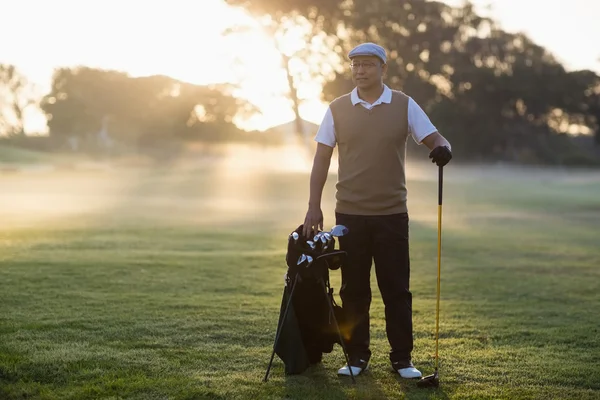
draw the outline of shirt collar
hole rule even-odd
[[[384,84],[384,88],[382,93],[379,99],[372,104],[373,106],[384,103],[391,104],[392,96],[392,91],[388,86]],[[354,106],[358,104],[363,103],[369,104],[367,102],[361,99],[358,95],[358,90],[355,86],[351,93],[351,101]]]

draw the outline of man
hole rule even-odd
[[[334,146],[338,145],[339,155],[338,181],[336,187],[336,223],[349,227],[349,233],[339,238],[340,248],[348,253],[348,261],[342,268],[342,283],[340,294],[344,308],[349,314],[353,327],[347,348],[351,361],[337,372],[341,375],[350,375],[349,367],[355,376],[366,370],[370,357],[369,311],[371,299],[370,276],[371,265],[374,260],[378,285],[385,307],[386,330],[391,349],[389,356],[393,368],[404,378],[420,378],[422,373],[412,365],[411,356],[413,345],[412,316],[412,295],[409,289],[410,266],[408,238],[409,222],[406,201],[405,164],[406,142],[409,135],[419,144],[424,143],[431,151],[429,156],[439,167],[447,164],[452,157],[449,143],[437,130],[424,112],[413,99],[399,91],[392,90],[383,83],[387,68],[386,50],[372,43],[363,43],[350,51],[352,77],[356,87],[352,92],[338,98],[331,103],[315,138],[318,144],[310,179],[310,197],[303,233],[307,238],[323,228],[323,216],[320,204]]]

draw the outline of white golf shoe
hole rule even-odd
[[[421,378],[422,374],[419,370],[414,367],[410,367],[406,368],[403,368],[398,370],[398,372],[402,378],[411,379]]]
[[[352,365],[349,367],[347,364],[338,370],[338,375],[351,376],[350,372],[350,368],[352,369],[352,373],[355,377],[359,375],[364,371],[368,369],[368,362],[362,359],[357,362],[351,362]]]
[[[407,363],[409,364],[401,365],[402,366],[393,365],[392,367],[395,371],[399,373],[402,378],[409,379],[413,379],[420,378],[422,377],[422,373],[411,364],[413,363]]]

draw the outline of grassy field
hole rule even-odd
[[[286,173],[264,168],[275,161],[261,154],[238,166],[233,158],[217,159],[208,166],[180,165],[158,169],[79,172],[9,173],[0,177],[0,399],[559,399],[600,399],[600,172],[500,168],[448,167],[445,186],[440,356],[442,386],[436,390],[417,389],[414,382],[403,381],[389,370],[381,297],[375,288],[372,309],[372,360],[370,370],[358,378],[356,386],[335,374],[344,361],[339,347],[303,375],[285,377],[281,361],[276,357],[268,384],[262,382],[274,337],[283,282],[285,247],[288,233],[304,220],[309,175],[289,164]],[[412,273],[415,334],[414,363],[426,374],[433,372],[435,307],[437,170],[429,164],[411,166],[409,173]],[[334,173],[324,190],[325,227],[333,226]],[[340,279],[338,271],[331,276],[337,297]]]
[[[84,157],[79,157],[73,154],[60,154],[60,155],[23,149],[21,148],[10,146],[0,143],[0,168],[3,167],[14,166],[26,164],[31,166],[36,165],[52,163],[58,163],[62,164],[80,161]]]

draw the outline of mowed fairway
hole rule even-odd
[[[418,390],[413,382],[403,381],[389,370],[382,302],[372,273],[372,359],[369,371],[357,378],[357,385],[335,374],[344,361],[340,346],[301,376],[284,376],[282,363],[276,356],[269,382],[262,383],[273,343],[283,286],[286,236],[303,221],[308,197],[308,172],[288,168],[284,173],[268,167],[284,161],[250,152],[250,159],[220,158],[202,165],[178,164],[162,168],[6,173],[0,179],[0,399],[560,399],[600,399],[600,172],[448,166],[445,177],[440,356],[442,386],[438,389]],[[414,362],[426,375],[433,372],[436,264],[437,168],[430,164],[414,165],[409,168],[409,205],[411,220],[411,257],[415,340]],[[334,170],[324,193],[325,228],[333,226]],[[339,301],[340,271],[334,271],[331,282]]]

